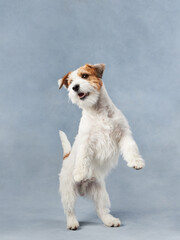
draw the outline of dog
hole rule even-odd
[[[69,97],[73,104],[77,104],[82,110],[82,117],[80,121],[79,129],[72,148],[64,132],[59,131],[59,133],[64,153],[62,168],[59,175],[60,185],[59,189],[60,191],[62,203],[67,220],[67,228],[71,230],[76,230],[80,226],[75,215],[74,208],[77,195],[90,197],[94,201],[97,213],[99,217],[106,226],[113,227],[119,227],[121,224],[120,219],[113,217],[110,213],[110,202],[108,194],[106,190],[105,181],[105,177],[111,169],[117,165],[119,153],[121,153],[128,166],[138,170],[143,168],[145,165],[144,161],[140,154],[137,146],[134,140],[127,120],[120,110],[114,105],[107,92],[102,79],[103,73],[105,68],[105,64],[87,64],[74,71],[68,73],[62,78],[58,80],[59,90],[64,86],[68,91]]]

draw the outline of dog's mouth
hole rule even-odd
[[[84,100],[88,95],[89,97],[89,92],[87,93],[81,92],[79,93],[78,94],[79,98],[82,100]]]

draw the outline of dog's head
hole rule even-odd
[[[93,106],[98,100],[101,88],[103,84],[102,81],[102,76],[105,68],[105,64],[97,64],[93,65],[87,64],[83,66],[72,72],[67,73],[64,77],[58,80],[59,89],[61,89],[63,85],[67,88],[69,97],[71,99],[72,103],[76,104],[81,108],[85,108]]]

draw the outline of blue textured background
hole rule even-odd
[[[0,240],[53,239],[129,239],[164,239],[180,239],[180,230],[179,226],[180,216],[180,178],[179,174],[180,164],[180,6],[179,0],[115,0],[111,1],[105,0],[30,0],[0,0],[0,154]],[[120,159],[119,165],[107,179],[107,186],[112,204],[112,212],[121,219],[123,226],[117,229],[104,227],[96,216],[93,204],[87,200],[80,199],[77,204],[77,215],[82,227],[78,232],[67,232],[65,218],[58,194],[58,173],[60,169],[62,160],[62,151],[58,134],[59,129],[65,131],[72,142],[76,134],[81,113],[79,109],[68,102],[68,98],[65,89],[59,92],[56,80],[69,71],[87,63],[95,64],[100,62],[105,63],[106,67],[103,80],[110,95],[114,102],[124,113],[128,119],[134,135],[143,156],[146,161],[146,168],[141,171],[135,171],[127,167],[125,162]]]

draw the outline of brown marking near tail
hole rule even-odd
[[[87,74],[88,76],[85,80],[89,82],[95,89],[100,90],[103,84],[102,80],[101,80],[103,72],[103,70],[101,74],[100,71],[95,67],[94,66],[94,65],[87,64],[83,66],[78,69],[78,74],[81,78],[83,74]],[[101,64],[104,66],[106,65]]]
[[[63,160],[69,156],[70,154],[70,152],[68,153],[63,156]]]

